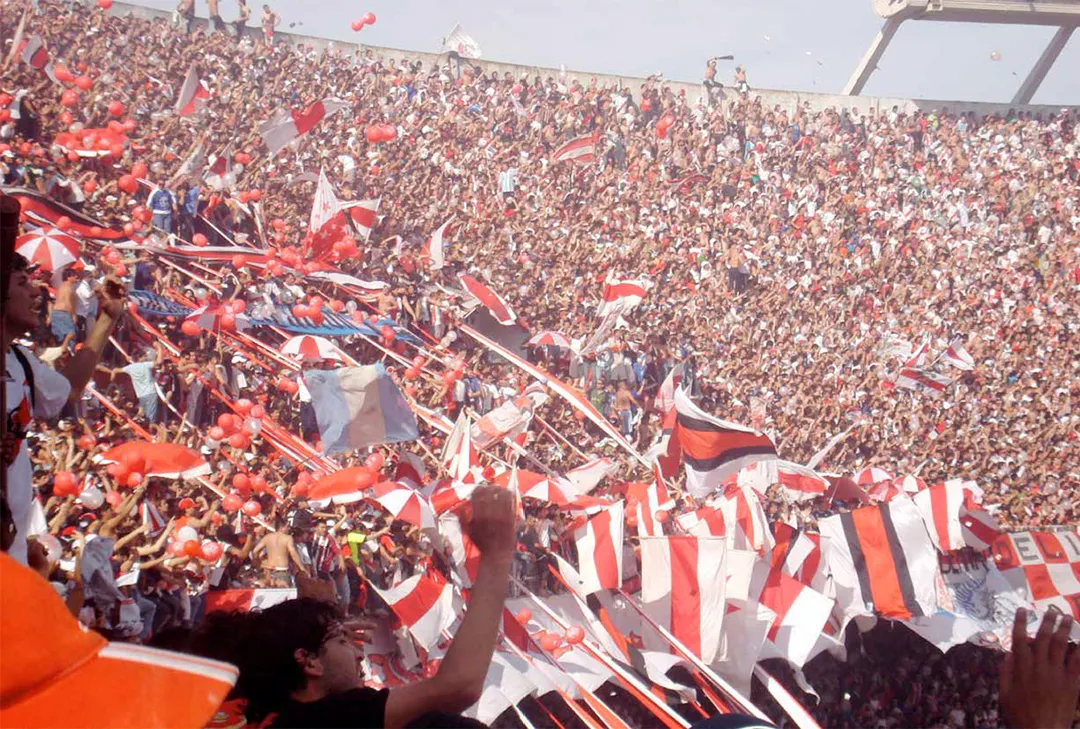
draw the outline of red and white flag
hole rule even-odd
[[[789,501],[798,503],[825,496],[829,488],[829,482],[822,476],[812,469],[801,465],[786,461],[778,461],[777,470],[779,481],[783,492]]]
[[[212,590],[206,593],[206,613],[222,611],[229,612],[239,611],[246,612],[263,610],[286,601],[296,598],[297,592],[295,588],[261,588],[257,589],[244,589]]]
[[[595,457],[586,463],[568,471],[564,475],[565,479],[571,483],[578,494],[586,494],[591,492],[605,476],[618,470],[618,465],[613,459],[605,457]]]
[[[394,480],[408,484],[419,489],[427,483],[426,477],[427,473],[426,465],[420,456],[406,451],[401,451],[398,456],[398,460],[395,471]]]
[[[905,367],[910,368],[922,368],[925,364],[927,356],[929,352],[929,338],[925,337],[921,345],[916,348],[905,362]]]
[[[950,345],[943,355],[945,362],[963,371],[970,371],[974,369],[975,365],[974,359],[966,350],[961,342],[957,340]]]
[[[340,204],[332,185],[326,175],[324,169],[320,168],[319,175],[309,220],[309,231],[313,234],[318,232],[321,228],[332,220],[339,212]]]
[[[480,467],[479,457],[471,437],[471,425],[468,416],[462,411],[455,423],[454,427],[446,441],[442,457],[444,465],[453,480],[465,484],[476,483],[482,479],[478,474]]]
[[[646,614],[673,634],[685,647],[708,664],[715,659],[720,644],[725,602],[725,569],[726,547],[723,539],[682,536],[646,537],[641,539],[642,581],[641,598]]]
[[[447,513],[440,516],[438,521],[440,534],[445,543],[450,549],[450,556],[454,571],[455,580],[460,587],[468,589],[477,579],[480,558],[481,554],[479,548],[475,545],[462,528],[459,516],[455,513]]]
[[[756,492],[750,486],[736,486],[728,489],[717,505],[723,513],[728,545],[731,549],[754,551],[761,555],[771,551],[774,544],[767,516]]]
[[[445,265],[444,252],[444,238],[448,229],[455,223],[456,217],[451,215],[451,218],[434,231],[426,242],[421,251],[421,257],[427,256],[429,260],[429,267],[436,270],[440,269]]]
[[[587,135],[573,139],[565,144],[553,153],[552,157],[552,161],[556,163],[565,161],[584,162],[589,162],[595,157],[595,141],[593,135]]]
[[[864,507],[822,519],[818,523],[826,558],[833,577],[838,604],[846,616],[877,614],[884,617],[903,619],[931,615],[937,610],[938,559],[919,510],[910,499],[900,498],[879,506]]]
[[[775,543],[770,558],[771,568],[790,576],[805,585],[819,589],[823,589],[825,574],[821,548],[821,538],[819,534],[807,533],[782,522],[776,522],[772,525]]]
[[[831,599],[779,570],[770,570],[768,564],[760,562],[755,566],[750,595],[760,595],[757,600],[776,614],[767,634],[768,639],[763,651],[763,657],[781,656],[800,668],[808,660],[829,617],[834,603]]]
[[[202,110],[205,106],[210,94],[204,83],[199,77],[194,65],[189,68],[177,99],[175,113],[180,116],[186,116],[194,114]]]
[[[41,70],[45,69],[49,63],[49,54],[40,35],[35,34],[28,39],[22,49],[20,54],[20,58],[22,62],[36,69]]]
[[[624,506],[622,502],[617,502],[611,506],[600,511],[589,519],[587,523],[575,532],[575,536],[581,580],[581,593],[586,595],[605,589],[615,589],[621,586],[623,550]]]
[[[314,129],[322,120],[342,110],[349,108],[349,103],[332,99],[324,99],[315,102],[303,111],[280,109],[272,118],[261,124],[260,133],[269,151],[271,157],[300,137]]]
[[[924,393],[936,398],[940,397],[948,387],[952,384],[953,380],[946,376],[920,369],[906,367],[901,369],[895,383],[896,387]]]
[[[142,526],[145,528],[145,534],[149,537],[156,537],[165,529],[167,522],[153,503],[144,497],[139,507],[139,514]]]
[[[475,483],[466,484],[448,479],[431,482],[423,491],[436,514],[442,514],[451,510],[469,498],[476,487]]]
[[[765,462],[773,465],[777,459],[775,446],[768,436],[738,424],[718,419],[704,412],[694,404],[683,388],[675,393],[676,412],[675,433],[686,467],[686,486],[694,498],[704,499],[744,468],[754,463]]]
[[[941,552],[950,552],[970,546],[967,537],[987,548],[1001,532],[990,515],[982,512],[976,500],[981,498],[981,493],[968,488],[959,480],[951,480],[944,483],[935,484],[915,494],[913,500],[923,520],[934,546]],[[965,531],[965,520],[970,524]],[[972,516],[976,512],[980,512],[980,516]]]
[[[679,526],[690,534],[697,536],[703,536],[722,537],[726,536],[726,527],[723,513],[718,509],[708,506],[704,506],[695,510],[679,514],[676,519]]]
[[[683,371],[683,364],[676,364],[668,374],[661,385],[654,402],[654,406],[657,411],[663,414],[667,413],[675,407],[675,392],[681,386]]]
[[[339,207],[346,212],[362,241],[367,241],[377,221],[377,215],[381,198],[344,203]]]
[[[429,650],[440,642],[442,631],[452,626],[456,616],[453,607],[453,587],[438,571],[433,570],[409,578],[387,590],[374,588],[408,630],[422,649]]]
[[[615,279],[610,270],[603,286],[602,296],[603,300],[597,312],[597,317],[602,317],[613,311],[617,310],[620,314],[625,313],[639,304],[647,296],[648,287],[644,279],[624,280]]]
[[[990,549],[994,542],[1005,532],[990,513],[980,508],[970,508],[965,506],[961,508],[960,517],[961,531],[965,545],[979,551]]]
[[[459,274],[459,279],[462,285],[470,295],[486,307],[499,323],[505,326],[512,324],[516,321],[516,315],[508,303],[492,289],[469,274]]]

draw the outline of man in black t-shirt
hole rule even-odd
[[[337,727],[484,726],[456,715],[479,700],[492,656],[508,590],[510,566],[515,543],[515,496],[508,490],[485,485],[473,493],[465,529],[481,552],[477,577],[470,592],[468,608],[434,678],[391,689],[376,690],[362,687],[361,652],[328,592],[324,602],[306,598],[284,602],[251,617],[252,625],[235,654],[227,657],[241,668],[236,691],[248,701],[247,718],[258,723],[271,716],[271,727]]]

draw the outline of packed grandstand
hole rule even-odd
[[[999,664],[1014,646],[1014,613],[1024,607],[1031,629],[1057,612],[1079,618],[1080,348],[1080,163],[1075,112],[985,114],[767,104],[739,76],[731,86],[713,71],[690,94],[653,78],[634,90],[561,73],[513,76],[454,53],[420,59],[275,39],[275,13],[195,26],[190,0],[170,19],[69,2],[0,0],[5,66],[0,85],[0,165],[5,193],[21,204],[16,254],[4,271],[29,288],[29,322],[15,321],[5,298],[7,382],[5,395],[6,551],[49,581],[66,606],[54,618],[74,620],[117,644],[145,644],[235,664],[211,695],[185,703],[186,682],[131,723],[300,724],[291,672],[269,675],[295,610],[332,605],[322,623],[361,620],[363,686],[389,689],[447,680],[488,606],[504,507],[514,530],[481,679],[467,705],[431,705],[501,727],[684,727],[725,712],[810,727],[999,726]],[[4,561],[4,672],[45,639],[48,623],[15,641],[9,617],[36,587]],[[8,724],[55,724],[57,707],[22,693],[0,702]],[[115,699],[123,686],[96,685]]]

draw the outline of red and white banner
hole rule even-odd
[[[952,384],[953,380],[946,376],[920,369],[906,367],[901,369],[895,383],[896,387],[921,392],[936,398],[940,397],[948,387]]]
[[[783,460],[777,462],[777,472],[782,491],[788,500],[798,503],[825,496],[829,488],[829,483],[826,479],[811,468]]]
[[[449,227],[455,223],[455,216],[450,216],[452,217],[433,232],[425,244],[421,252],[422,257],[426,255],[429,259],[429,267],[436,270],[440,269],[445,265],[444,252],[444,238]]]
[[[462,412],[456,421],[454,427],[446,441],[442,457],[443,463],[452,480],[466,484],[475,483],[481,479],[478,474],[480,469],[479,456],[472,442],[471,425],[467,414]]]
[[[487,308],[497,321],[505,326],[512,324],[516,321],[516,316],[513,310],[506,301],[489,287],[482,283],[472,276],[467,274],[459,274],[459,280],[468,293]]]
[[[271,157],[297,139],[310,131],[324,119],[342,110],[349,108],[349,103],[332,99],[325,99],[315,102],[305,110],[279,109],[273,117],[260,125],[260,133]]]
[[[592,135],[587,135],[576,138],[565,144],[553,153],[552,157],[552,161],[556,163],[565,161],[582,162],[589,162],[594,158],[595,152],[595,142]]]
[[[962,343],[959,340],[952,343],[948,348],[943,355],[944,361],[954,367],[963,371],[970,371],[974,369],[975,365],[974,359],[966,350]]]
[[[754,551],[762,555],[771,550],[774,544],[767,517],[756,492],[750,486],[735,486],[728,489],[723,497],[715,505],[723,512],[728,546],[732,549]]]
[[[377,212],[382,198],[377,198],[348,203],[342,203],[340,208],[348,214],[362,241],[367,241],[377,221]]]
[[[648,290],[646,282],[641,279],[627,280],[615,279],[610,270],[604,284],[602,295],[603,300],[597,311],[597,316],[601,317],[606,316],[610,311],[616,310],[621,314],[627,312],[639,304],[646,297]]]
[[[576,492],[580,494],[586,494],[591,492],[605,476],[618,470],[618,465],[613,459],[605,457],[594,457],[588,462],[565,473],[564,478],[572,484]]]
[[[775,542],[773,550],[770,556],[770,563],[773,570],[789,575],[803,584],[818,589],[823,589],[825,577],[820,535],[807,533],[782,522],[776,522],[772,525]]]
[[[949,552],[967,547],[961,523],[961,513],[971,509],[979,509],[974,500],[975,494],[969,489],[965,489],[961,481],[951,481],[947,483],[939,483],[915,494],[913,500],[921,515],[934,546],[941,552]],[[988,539],[993,543],[996,533]]]
[[[769,629],[764,657],[770,657],[770,647],[777,657],[784,658],[800,668],[809,658],[830,615],[834,601],[781,571],[771,569],[767,563],[760,562],[755,566],[750,595],[759,595],[758,601],[776,614]]]
[[[622,582],[623,539],[624,521],[624,506],[622,502],[618,502],[600,511],[589,519],[586,524],[575,532],[582,594],[587,595],[603,589],[615,589],[620,587]]]
[[[723,539],[674,536],[670,537],[646,537],[641,539],[642,583],[641,600],[646,613],[660,625],[671,632],[685,647],[707,663],[712,663],[719,649],[725,602],[725,569],[726,547]]]
[[[459,516],[454,513],[447,513],[439,516],[439,534],[450,549],[450,555],[457,584],[463,588],[468,588],[474,583],[477,577],[481,553],[479,549],[463,530]]]
[[[225,612],[263,610],[286,601],[296,598],[297,594],[294,588],[262,588],[258,589],[246,589],[212,590],[206,593],[206,604],[205,609],[207,614],[219,611]]]
[[[709,506],[705,506],[695,510],[679,514],[676,518],[678,525],[690,534],[699,536],[726,537],[726,527],[723,513],[718,509]]]
[[[193,64],[189,68],[177,99],[176,114],[180,116],[186,116],[195,114],[204,108],[210,96],[209,91],[198,75],[196,68]]]
[[[438,644],[443,630],[449,628],[455,620],[453,605],[453,587],[438,571],[430,571],[407,579],[387,590],[374,588],[407,628],[420,647],[427,650]]]
[[[1053,607],[1074,618],[1071,636],[1074,641],[1080,636],[1080,535],[1074,526],[1058,531],[1030,531],[1001,535],[992,546],[994,561],[1003,578],[1015,590],[1024,590],[1030,597],[1039,621]],[[1029,628],[1033,628],[1038,622],[1029,622]]]

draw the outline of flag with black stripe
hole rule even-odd
[[[859,509],[819,520],[820,533],[837,589],[837,602],[847,615],[871,614],[900,619],[933,615],[937,608],[936,582],[938,567],[935,550],[915,504],[907,497],[900,497],[888,503]]]
[[[749,428],[708,415],[694,404],[685,390],[680,388],[675,394],[676,419],[673,436],[678,442],[686,466],[687,488],[696,499],[704,498],[715,491],[729,479],[733,479],[742,469],[755,463],[765,462],[775,467],[777,456],[775,445],[768,436]]]

